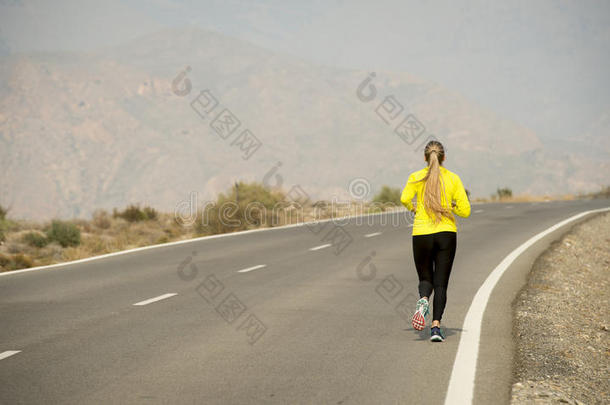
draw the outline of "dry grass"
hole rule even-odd
[[[10,231],[6,233],[6,239],[0,246],[0,271],[6,271],[35,266],[45,265],[84,258],[139,247],[163,243],[195,236],[191,229],[178,225],[170,214],[159,214],[156,219],[131,223],[121,218],[114,218],[106,213],[98,211],[91,220],[78,219],[70,222],[77,226],[81,233],[81,241],[78,246],[64,247],[55,242],[51,242],[44,246],[40,247],[32,245],[31,240],[28,235],[32,233],[43,235],[47,225],[28,221],[14,221]]]
[[[36,242],[31,233],[43,238],[49,224],[23,220],[17,221],[2,217],[5,241],[0,242],[0,272],[73,260],[140,247],[164,243],[201,236],[247,229],[276,226],[333,218],[371,214],[386,211],[404,210],[402,206],[381,205],[367,202],[333,205],[327,201],[319,201],[300,211],[287,209],[276,215],[271,222],[268,217],[256,224],[246,224],[236,228],[231,228],[215,222],[208,226],[201,226],[199,220],[193,225],[180,225],[171,214],[156,212],[145,220],[130,221],[122,215],[113,215],[103,210],[96,210],[90,220],[80,219],[69,221],[80,230],[80,242],[77,246],[63,247],[51,240],[45,245]],[[499,199],[475,199],[471,202],[530,202],[560,200],[571,200],[587,198],[610,198],[610,187],[605,187],[599,193],[579,194],[569,194],[558,196],[542,196],[520,195]]]
[[[192,225],[180,225],[172,214],[158,213],[154,219],[131,222],[121,217],[98,209],[90,220],[80,219],[69,221],[80,230],[80,245],[63,247],[56,242],[49,240],[45,246],[36,246],[29,235],[33,233],[43,238],[49,223],[38,223],[30,221],[12,221],[4,242],[0,244],[0,272],[76,260],[119,251],[208,235],[252,228],[278,226],[321,219],[335,218],[368,214],[382,211],[379,207],[366,203],[356,203],[332,206],[329,202],[317,202],[316,207],[308,206],[301,211],[287,209],[281,212],[274,221],[264,221],[257,225],[250,224],[234,229],[220,225],[215,228],[198,226],[198,221]],[[401,207],[383,207],[387,210],[404,209]]]
[[[578,196],[573,194],[561,195],[547,195],[537,196],[526,194],[515,195],[515,196],[500,198],[495,197],[487,198],[476,198],[471,202],[482,203],[492,203],[521,202],[537,202],[552,201],[569,200],[573,200],[578,199]]]
[[[582,199],[601,198],[610,198],[610,186],[604,186],[599,192],[573,194],[575,193],[559,195],[538,195],[522,194],[509,197],[498,198],[498,195],[493,195],[489,198],[483,198],[479,197],[472,200],[472,202],[481,203],[490,203],[497,202],[501,203],[512,202],[533,202],[556,201],[578,200]]]

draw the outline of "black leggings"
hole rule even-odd
[[[433,312],[433,320],[440,321],[443,314],[446,303],[446,292],[456,250],[457,242],[457,236],[456,232],[443,231],[441,232],[423,235],[415,235],[412,237],[414,258],[419,280],[419,286],[418,286],[420,298],[425,296],[429,297],[434,289]]]

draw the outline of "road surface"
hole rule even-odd
[[[305,226],[234,235],[145,250],[55,268],[0,276],[0,404],[58,403],[237,404],[262,403],[362,404],[383,403],[443,404],[465,317],[476,291],[503,258],[530,237],[579,212],[610,206],[609,200],[534,203],[486,204],[473,205],[470,219],[459,219],[458,248],[448,290],[448,301],[443,320],[446,342],[429,343],[429,329],[414,331],[408,322],[417,298],[417,277],[412,258],[411,229],[404,214],[381,215],[353,220],[339,228],[329,221],[313,229]],[[533,259],[553,240],[570,229],[568,225],[536,244],[506,272],[493,292],[484,316],[473,403],[508,402],[510,386],[511,332],[511,301],[522,284]],[[402,219],[399,227],[392,223],[392,215]]]

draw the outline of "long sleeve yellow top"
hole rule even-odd
[[[424,195],[425,182],[416,182],[424,177],[428,171],[428,167],[415,172],[410,175],[401,196],[401,202],[408,209],[412,211],[414,210],[412,199],[417,194],[417,200],[416,213],[413,226],[412,235],[421,235],[447,231],[457,232],[456,222],[444,216],[438,224],[434,225],[434,217],[429,216],[424,207],[423,195]],[[454,214],[463,217],[468,217],[471,211],[471,207],[461,180],[458,175],[440,165],[441,179],[441,195],[442,205],[446,208],[451,208],[454,201],[456,205],[451,209]]]

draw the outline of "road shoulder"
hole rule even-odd
[[[511,399],[511,387],[514,382],[513,371],[513,366],[516,350],[513,334],[513,320],[512,305],[520,291],[526,284],[530,273],[538,257],[546,251],[554,241],[558,240],[577,226],[599,215],[595,213],[585,216],[573,222],[550,233],[538,241],[517,257],[500,279],[491,295],[483,317],[474,393],[473,398],[473,403],[477,404],[500,403],[509,404]]]
[[[537,259],[525,285],[518,295],[513,306],[514,316],[515,358],[512,404],[541,402],[579,404],[609,403],[610,382],[607,378],[609,337],[608,332],[609,309],[608,271],[610,262],[610,214],[603,214],[575,227]]]

